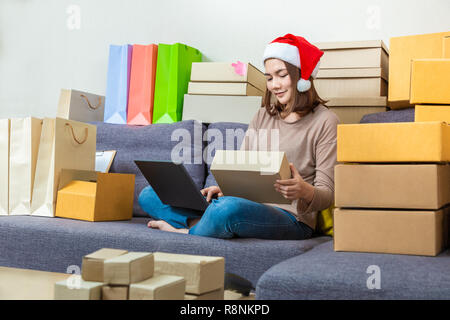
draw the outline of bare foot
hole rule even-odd
[[[187,234],[189,230],[187,229],[179,229],[175,228],[163,220],[151,220],[153,221],[149,221],[148,226],[149,228],[158,229],[164,231],[182,233]]]

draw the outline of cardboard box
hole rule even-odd
[[[154,252],[155,266],[155,274],[164,274],[182,276],[186,281],[186,292],[192,294],[201,295],[224,287],[225,262],[223,257],[216,257],[167,253],[159,252]]]
[[[450,105],[415,105],[415,122],[434,121],[441,121],[445,122],[450,123]]]
[[[437,210],[450,203],[450,165],[428,164],[339,164],[335,166],[335,206],[351,208],[385,208]]]
[[[54,286],[54,300],[101,300],[102,286],[103,288],[104,283],[96,282],[84,281],[80,275],[74,275],[62,281],[56,282]]]
[[[372,97],[327,97],[328,102],[325,104],[329,107],[387,107],[387,96],[374,96]]]
[[[233,196],[245,198],[254,201],[264,203],[284,203],[289,204],[293,202],[283,197],[281,193],[277,192],[274,187],[276,180],[282,179],[282,180],[291,178],[291,173],[289,163],[284,152],[270,151],[254,151],[232,150],[216,150],[215,156],[211,164],[210,169],[215,179],[225,196]]]
[[[102,300],[128,300],[128,298],[129,286],[103,286],[102,289]]]
[[[58,193],[55,216],[59,217],[91,221],[103,221],[128,220],[132,218],[133,208],[135,174],[107,173],[103,173],[91,171],[79,170],[71,170],[63,169],[61,172]]]
[[[442,58],[449,59],[450,59],[450,36],[446,36],[444,37],[443,38],[443,51]]]
[[[444,220],[444,214],[448,219],[448,215],[444,210],[434,211],[418,211],[364,210],[347,210],[338,208],[334,210],[334,251],[341,251],[365,252],[435,256],[445,248],[448,230],[443,229],[449,225]]]
[[[196,62],[192,63],[191,76],[190,81],[195,82],[247,82],[263,92],[266,90],[266,80],[264,73],[249,63],[243,63],[239,61],[235,63],[227,62]]]
[[[337,162],[439,162],[450,161],[450,126],[444,122],[404,122],[402,123],[382,123],[360,124],[346,124],[338,125],[337,132]]]
[[[450,32],[437,33],[397,37],[390,38],[389,75],[389,85],[388,96],[389,106],[393,109],[397,109],[411,107],[410,100],[411,70],[411,59],[426,59],[441,58],[443,50],[443,37],[450,36]]]
[[[183,300],[184,298],[186,280],[182,277],[170,275],[158,275],[138,283],[134,283],[130,285],[129,296],[129,300]]]
[[[249,124],[258,110],[261,108],[262,102],[262,97],[256,96],[223,96],[201,95],[190,95],[186,94],[184,97],[183,113],[182,120],[196,120],[204,123],[225,122],[236,122]]]
[[[369,114],[382,112],[386,112],[386,107],[329,107],[329,109],[335,113],[339,119],[341,124],[355,124],[359,123],[364,115]]]
[[[185,294],[184,299],[185,300],[224,300],[224,289],[222,288],[214,291],[213,291],[200,295],[189,294]]]
[[[109,284],[120,285],[126,285],[139,282],[149,278],[153,276],[154,268],[154,257],[152,253],[142,252],[128,252],[128,253],[108,259],[104,261],[104,281]]]
[[[342,78],[338,79],[318,79],[314,80],[314,85],[319,96],[326,100],[329,97],[354,97],[377,96],[387,96],[387,82],[381,78]]]
[[[389,51],[383,41],[379,40],[368,41],[336,42],[324,42],[314,44],[321,50],[325,52],[321,59],[320,69],[333,68],[381,68],[387,72],[389,68]]]
[[[249,96],[263,96],[264,92],[258,89],[252,85],[248,83],[229,83],[223,82],[219,83],[209,82],[189,82],[188,89],[188,94],[207,95],[226,95]]]
[[[111,258],[128,253],[128,251],[124,250],[116,249],[104,248],[94,252],[83,257],[82,262],[82,277],[84,281],[104,282],[104,261]]]
[[[411,63],[411,86],[410,103],[413,104],[427,103],[438,104],[450,104],[450,59],[414,59]]]

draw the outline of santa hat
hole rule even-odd
[[[323,52],[302,37],[290,34],[286,34],[285,36],[277,38],[269,44],[267,46],[264,52],[263,61],[265,61],[270,58],[277,58],[293,65],[300,69],[300,79],[297,83],[297,87],[298,91],[303,92],[307,91],[311,88],[311,83],[309,80],[310,76],[315,78],[319,69],[320,59],[323,54]]]

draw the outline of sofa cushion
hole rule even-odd
[[[127,221],[101,222],[90,222],[59,218],[52,218],[29,216],[5,216],[0,218],[0,266],[24,268],[66,273],[70,265],[81,267],[82,257],[103,247],[149,252],[160,251],[166,252],[225,257],[226,272],[234,273],[251,281],[255,287],[258,279],[264,272],[272,266],[291,257],[304,253],[317,245],[330,240],[328,236],[299,241],[284,241],[249,239],[234,239],[228,240],[173,233],[147,228],[148,218],[137,217]]]
[[[148,216],[140,207],[138,203],[138,197],[143,188],[149,184],[134,162],[134,160],[177,160],[172,158],[180,157],[187,160],[182,162],[200,190],[202,188],[205,178],[205,166],[202,158],[203,144],[202,137],[207,127],[194,120],[189,120],[168,124],[154,124],[146,126],[134,126],[118,124],[112,124],[100,122],[93,122],[97,127],[97,150],[117,150],[115,158],[112,164],[110,172],[121,173],[129,173],[136,174],[135,187],[134,207],[133,212],[134,216]]]
[[[271,268],[259,279],[256,290],[256,299],[379,299],[448,299],[450,295],[450,273],[448,272],[450,264],[450,250],[445,251],[436,257],[348,252],[334,252],[333,247],[333,242],[331,241],[317,246],[304,254],[287,260]]]
[[[407,109],[392,110],[385,112],[374,113],[365,115],[361,118],[360,123],[379,123],[402,122],[414,122],[414,117],[415,115],[414,108],[405,108]]]
[[[230,122],[217,122],[209,125],[205,135],[205,141],[206,145],[204,158],[206,162],[206,178],[204,188],[214,185],[218,185],[213,175],[210,171],[210,166],[214,157],[216,150],[239,150],[249,124]]]

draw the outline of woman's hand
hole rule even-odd
[[[280,180],[276,180],[276,183],[274,185],[275,189],[282,194],[285,198],[293,201],[301,198],[305,199],[308,203],[312,201],[314,191],[314,187],[305,182],[301,176],[298,171],[292,163],[290,163],[290,167],[292,175],[291,179]]]
[[[213,197],[217,194],[218,197],[222,197],[223,195],[223,194],[218,186],[210,186],[210,187],[200,190],[203,196],[206,196],[206,201],[209,202],[210,202]]]

